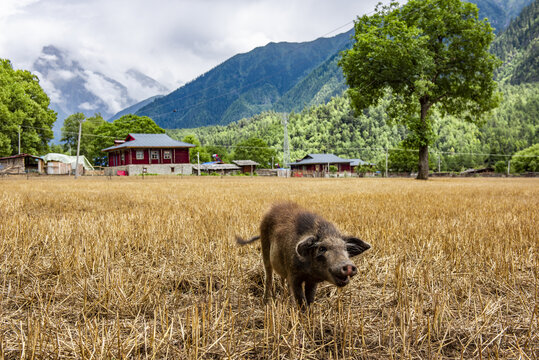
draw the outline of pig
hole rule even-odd
[[[261,239],[262,254],[265,271],[265,281],[264,302],[267,303],[273,293],[273,270],[287,281],[298,305],[303,309],[314,301],[317,286],[320,282],[327,281],[339,287],[347,285],[352,277],[357,274],[357,268],[349,258],[358,255],[369,249],[371,245],[356,237],[342,235],[334,225],[317,214],[310,212],[291,202],[275,204],[263,218],[260,227],[260,235],[245,240],[236,235],[237,244],[244,245]]]

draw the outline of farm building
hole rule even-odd
[[[16,155],[0,158],[0,174],[22,174],[32,172],[40,174],[44,172],[44,163],[42,158],[40,157],[28,154],[20,154]]]
[[[306,176],[321,177],[330,172],[330,167],[333,166],[337,169],[337,173],[342,174],[346,172],[351,173],[351,164],[352,160],[341,158],[333,154],[308,154],[302,159],[290,164],[291,170],[293,176]]]
[[[46,165],[46,173],[50,175],[65,175],[74,174],[77,160],[77,156],[72,156],[56,153],[50,153],[42,157]],[[79,174],[84,174],[86,171],[95,169],[84,155],[80,155],[78,164],[79,168]]]
[[[259,163],[256,162],[251,160],[233,160],[232,163],[233,163],[240,167],[242,172],[244,173],[248,173],[253,174],[259,164]]]
[[[189,162],[189,148],[194,147],[195,145],[171,139],[167,134],[129,134],[124,141],[115,141],[115,145],[101,150],[108,154],[108,168],[105,169],[105,175],[114,175],[118,174],[137,175],[144,173],[159,174],[192,174],[192,166]]]
[[[208,162],[210,163],[205,163],[198,165],[193,165],[193,169],[196,173],[200,168],[200,172],[209,173],[207,174],[216,173],[221,174],[221,175],[237,173],[241,171],[241,167],[234,164],[226,164],[219,162]]]
[[[360,159],[350,159],[351,161],[351,165],[350,163],[352,173],[356,173],[358,167],[363,167],[371,169],[368,171],[374,171],[376,164],[372,163],[369,163]]]

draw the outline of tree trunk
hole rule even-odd
[[[419,150],[419,159],[418,174],[416,179],[421,180],[427,180],[429,176],[428,148],[427,125],[427,113],[430,106],[428,102],[428,97],[423,97],[425,98],[420,99],[421,110],[420,119],[420,129],[418,135],[420,141]]]
[[[419,169],[416,180],[417,179],[422,180],[427,180],[429,175],[429,171],[428,150],[428,145],[424,145],[419,147]]]

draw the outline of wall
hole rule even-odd
[[[105,176],[112,176],[117,174],[117,171],[126,171],[130,176],[142,174],[144,168],[146,168],[148,174],[171,175],[192,175],[192,164],[153,164],[151,165],[130,165],[110,167],[105,168]],[[174,171],[170,170],[174,168]]]

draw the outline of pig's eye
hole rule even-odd
[[[319,253],[325,253],[327,250],[328,249],[324,246],[320,246],[318,249]]]

